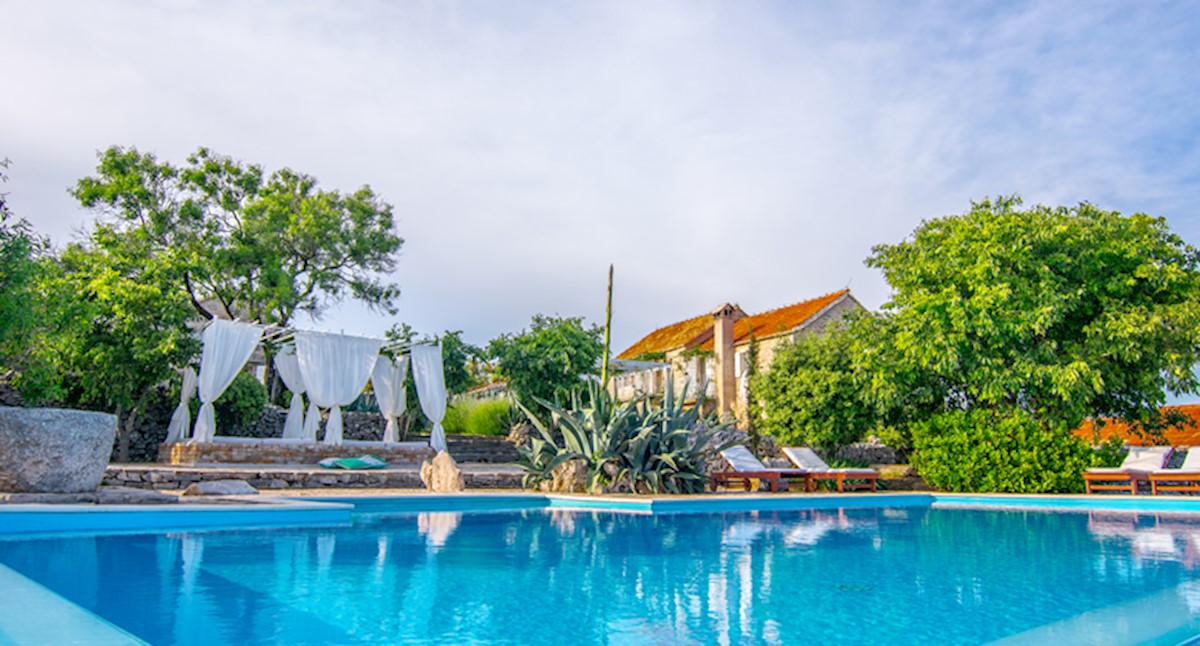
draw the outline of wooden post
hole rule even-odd
[[[606,312],[604,335],[604,344],[602,357],[601,376],[601,382],[602,389],[607,390],[608,384],[608,376],[609,354],[611,330],[612,304],[613,280],[613,265],[610,264],[608,276]]]

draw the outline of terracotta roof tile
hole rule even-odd
[[[1173,426],[1166,429],[1163,433],[1167,444],[1174,446],[1200,446],[1200,404],[1188,404],[1162,407],[1161,411],[1177,410],[1185,414],[1193,421],[1193,425]],[[1122,437],[1127,443],[1137,446],[1155,443],[1154,439],[1144,437],[1132,431],[1129,425],[1125,423],[1106,420],[1099,433],[1102,441],[1116,435]],[[1075,435],[1090,443],[1094,441],[1093,426],[1093,421],[1089,419],[1074,431]]]
[[[848,292],[850,290],[841,290],[820,297],[740,319],[734,322],[734,344],[748,340],[752,329],[758,339],[792,330]],[[617,359],[632,359],[647,353],[664,352],[685,346],[712,328],[712,314],[704,314],[699,316],[655,330],[618,355]],[[711,335],[698,346],[702,349],[713,349]]]
[[[639,356],[649,353],[662,352],[683,346],[710,327],[712,319],[711,314],[705,314],[655,330],[615,357],[622,360],[634,359]]]
[[[751,333],[760,339],[791,331],[847,293],[850,290],[842,290],[825,295],[737,320],[734,324],[734,345],[748,341]],[[700,345],[701,349],[710,350],[714,347],[711,337]]]

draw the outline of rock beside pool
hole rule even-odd
[[[447,451],[440,451],[433,459],[424,461],[421,467],[420,476],[422,481],[429,490],[439,493],[462,492],[465,488],[465,484],[461,469]]]
[[[551,493],[586,493],[588,463],[582,459],[571,459],[555,467],[552,474],[552,480],[542,485],[542,489]]]
[[[113,415],[95,412],[45,408],[20,408],[0,407],[0,491],[23,493],[78,493],[95,491],[101,482],[112,448],[116,432],[116,419]]]
[[[243,480],[231,479],[226,480],[204,481],[191,484],[181,494],[187,496],[230,495],[248,495],[259,494],[258,490]]]

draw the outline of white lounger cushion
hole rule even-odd
[[[813,472],[826,473],[861,474],[876,474],[875,469],[857,468],[832,468],[817,455],[812,449],[805,447],[786,447],[781,450],[796,467]]]
[[[1135,447],[1130,448],[1121,465],[1115,468],[1095,468],[1087,469],[1085,473],[1100,474],[1119,474],[1130,471],[1147,472],[1162,469],[1170,452],[1172,447]]]
[[[768,469],[751,453],[747,447],[741,445],[737,445],[721,451],[721,455],[735,472],[768,471]]]

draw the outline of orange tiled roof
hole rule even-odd
[[[1182,405],[1162,407],[1161,411],[1177,410],[1185,414],[1193,421],[1194,425],[1181,427],[1173,426],[1163,431],[1163,435],[1167,443],[1173,446],[1200,446],[1200,404],[1187,404]],[[1153,443],[1152,439],[1143,437],[1132,431],[1129,424],[1107,420],[1100,430],[1100,440],[1106,440],[1115,435],[1122,437],[1127,443],[1137,446]],[[1088,442],[1094,441],[1093,428],[1093,421],[1088,419],[1073,433]]]
[[[794,329],[850,290],[841,290],[820,297],[737,320],[734,325],[734,344],[747,340],[752,329],[758,339]],[[712,314],[704,314],[654,331],[618,355],[617,359],[631,359],[647,353],[664,352],[685,346],[707,331],[712,330]],[[711,336],[699,345],[700,349],[713,349]]]
[[[845,289],[809,300],[739,319],[734,324],[734,345],[749,341],[751,332],[760,339],[772,336],[792,330],[850,291]],[[715,347],[711,338],[700,345],[701,349],[710,350]]]
[[[621,353],[615,358],[623,360],[633,359],[641,355],[648,353],[662,352],[683,346],[712,326],[712,318],[710,314],[704,314],[699,316],[655,330]]]

